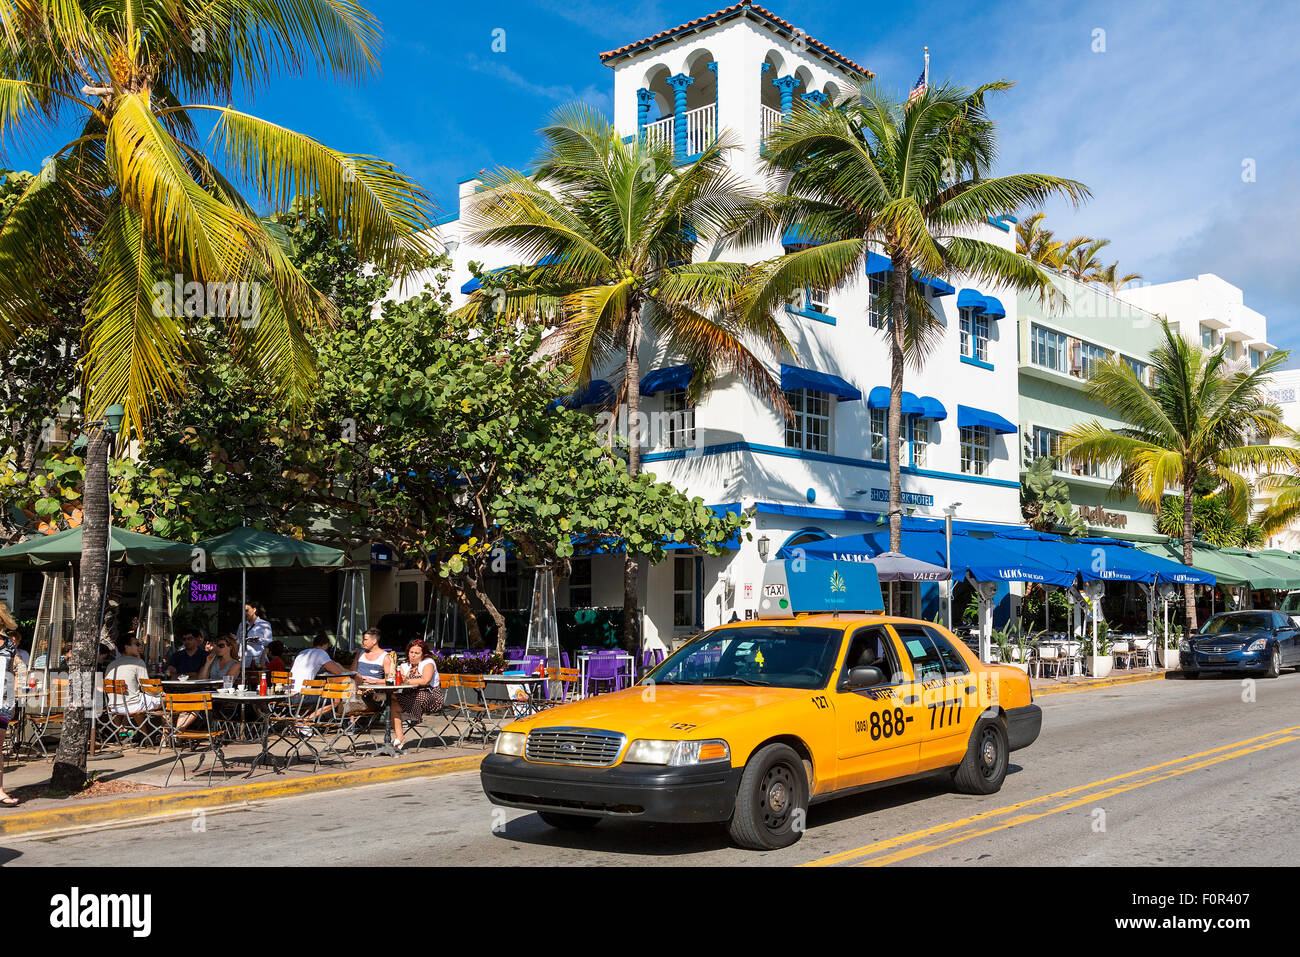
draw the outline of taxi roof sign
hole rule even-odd
[[[763,619],[789,619],[800,613],[835,612],[882,612],[884,605],[876,568],[869,563],[800,559],[767,562],[759,603],[758,618]]]

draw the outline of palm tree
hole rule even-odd
[[[1265,537],[1272,536],[1292,527],[1300,517],[1300,474],[1290,472],[1286,473],[1270,473],[1260,476],[1256,483],[1257,489],[1262,492],[1270,493],[1268,504],[1258,516],[1257,523],[1261,536]],[[1300,436],[1292,436],[1292,440],[1300,440]]]
[[[707,243],[754,195],[730,172],[725,156],[731,146],[723,136],[689,165],[675,166],[671,149],[634,140],[626,143],[603,117],[583,105],[560,108],[541,132],[544,148],[531,174],[502,169],[490,175],[466,215],[471,242],[509,246],[531,264],[499,275],[472,294],[462,309],[467,315],[541,321],[556,328],[557,360],[571,367],[577,385],[587,385],[596,371],[612,362],[622,363],[620,402],[625,403],[629,428],[628,469],[634,475],[641,469],[640,437],[634,432],[639,414],[641,345],[648,335],[692,366],[691,397],[696,398],[719,376],[732,371],[762,395],[785,405],[778,383],[744,341],[752,336],[780,354],[790,350],[782,331],[768,316],[744,321],[732,305],[749,267],[739,263],[691,260],[693,242]],[[638,647],[636,561],[629,553],[624,571],[624,635],[630,648]]]
[[[1095,421],[1071,428],[1063,442],[1062,455],[1087,464],[1119,466],[1120,473],[1113,486],[1116,494],[1136,495],[1143,505],[1156,512],[1166,491],[1175,486],[1182,494],[1182,532],[1184,564],[1193,564],[1194,502],[1198,480],[1221,491],[1224,504],[1239,523],[1247,520],[1251,491],[1241,472],[1300,462],[1300,449],[1255,443],[1255,437],[1268,438],[1289,433],[1280,420],[1280,410],[1268,401],[1267,377],[1286,362],[1289,352],[1274,352],[1252,371],[1231,372],[1225,349],[1209,352],[1187,340],[1162,320],[1165,342],[1150,353],[1154,387],[1147,387],[1123,360],[1112,360],[1096,364],[1087,388],[1088,397],[1107,406],[1127,426],[1112,430]],[[1188,631],[1197,627],[1193,586],[1183,587]]]
[[[918,368],[942,336],[942,327],[914,281],[900,281],[916,274],[944,278],[961,274],[977,281],[1035,291],[1045,299],[1052,287],[1046,272],[1025,257],[976,237],[989,218],[1063,194],[1077,204],[1090,194],[1082,183],[1034,172],[987,178],[995,153],[994,127],[985,110],[986,95],[1008,89],[1013,84],[1001,80],[970,91],[948,86],[932,88],[910,106],[890,98],[873,85],[863,88],[860,101],[848,100],[831,108],[799,107],[772,132],[765,145],[765,169],[778,183],[778,190],[755,205],[730,232],[741,244],[772,243],[795,223],[819,243],[761,264],[743,301],[750,321],[769,314],[806,287],[835,288],[862,275],[872,245],[881,248],[892,264],[884,295],[890,303],[889,337],[891,365],[888,448],[898,450],[905,357]],[[891,549],[901,551],[901,488],[899,455],[889,455]]]
[[[125,406],[124,439],[138,439],[154,412],[184,391],[188,370],[200,359],[195,332],[205,324],[223,326],[234,352],[289,406],[308,396],[316,373],[308,333],[329,324],[334,314],[327,299],[295,268],[239,190],[248,187],[265,214],[285,211],[298,193],[317,194],[341,234],[351,235],[363,255],[388,268],[400,267],[432,222],[432,206],[422,190],[385,161],[331,149],[315,140],[229,106],[236,89],[256,91],[280,72],[301,73],[312,67],[343,80],[358,80],[376,68],[377,21],[351,0],[220,0],[0,0],[0,133],[34,134],[43,127],[70,127],[77,132],[15,202],[0,224],[0,345],[43,319],[39,287],[56,254],[78,248],[94,263],[93,281],[83,309],[81,395],[85,420],[94,424],[114,403]],[[84,499],[84,537],[76,630],[68,668],[75,675],[92,673],[102,611],[108,526],[107,435],[91,425]],[[70,708],[52,774],[54,787],[76,790],[84,781],[88,723],[81,708]],[[205,153],[195,121],[214,120],[215,161]]]
[[[1061,264],[1061,252],[1064,242],[1055,239],[1054,232],[1042,225],[1045,216],[1044,212],[1040,211],[1019,220],[1016,226],[1016,252],[1036,263],[1058,269]]]
[[[1094,239],[1089,237],[1077,236],[1063,244],[1060,251],[1060,268],[1064,273],[1081,282],[1092,282],[1102,267],[1096,254],[1111,242],[1107,239]]]
[[[1093,274],[1093,280],[1106,286],[1112,294],[1118,294],[1121,288],[1130,282],[1141,279],[1141,274],[1132,273],[1126,274],[1118,274],[1119,266],[1117,260],[1103,270],[1099,270]]]

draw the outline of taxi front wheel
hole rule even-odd
[[[982,718],[973,729],[965,757],[952,776],[955,788],[961,793],[976,794],[991,794],[1000,790],[1008,768],[1009,760],[1009,747],[1006,731],[998,718]]]
[[[806,824],[809,790],[803,762],[799,755],[787,745],[775,743],[763,748],[754,754],[743,771],[737,793],[734,812],[728,826],[730,836],[741,847],[757,850],[769,850],[790,846],[799,840]]]

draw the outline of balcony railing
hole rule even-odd
[[[671,150],[674,145],[674,116],[669,116],[644,126],[643,134],[648,147],[663,147]]]
[[[760,116],[761,122],[760,139],[764,144],[769,135],[783,119],[783,115],[780,110],[774,109],[760,104]]]
[[[686,156],[696,156],[713,143],[717,134],[717,107],[716,103],[685,112],[683,116],[686,127]]]

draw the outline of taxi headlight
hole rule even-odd
[[[682,741],[637,739],[629,747],[623,762],[672,766],[684,766],[726,761],[731,761],[728,743],[721,739],[710,739],[695,741]]]
[[[496,754],[523,756],[525,748],[526,734],[514,732],[501,732],[498,736],[495,749]]]

